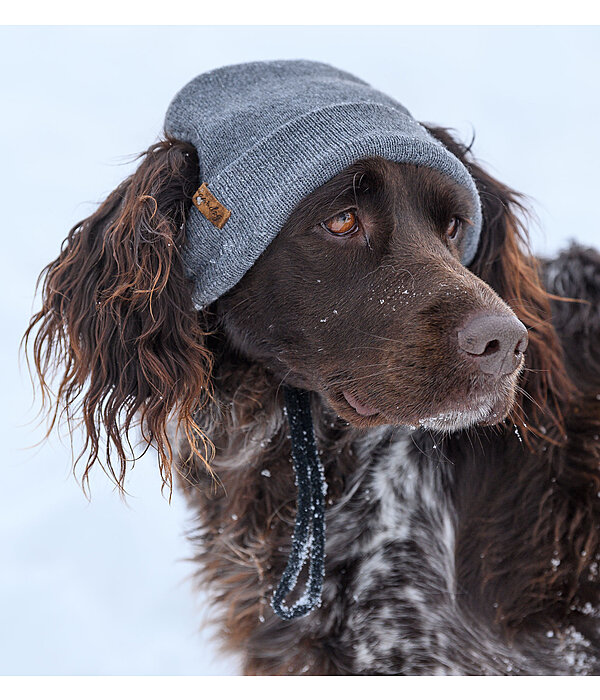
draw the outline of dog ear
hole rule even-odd
[[[43,270],[37,285],[42,285],[42,309],[33,316],[24,337],[25,347],[32,341],[33,360],[42,389],[42,406],[49,411],[49,433],[60,418],[66,417],[70,427],[73,417],[81,415],[86,438],[84,447],[75,464],[87,454],[82,484],[87,485],[90,467],[98,460],[119,486],[123,487],[127,460],[136,459],[129,434],[139,426],[144,443],[156,445],[163,482],[171,486],[172,449],[166,426],[172,417],[186,435],[194,453],[207,462],[210,445],[194,420],[194,412],[209,400],[212,357],[205,344],[200,316],[193,307],[181,257],[185,221],[198,180],[198,157],[192,145],[168,137],[147,149],[136,172],[119,185],[93,214],[73,227],[63,244],[60,255]],[[50,405],[50,379],[58,377],[54,406]]]
[[[573,396],[574,388],[566,373],[561,345],[553,325],[549,297],[541,282],[539,261],[532,255],[525,223],[528,215],[524,197],[492,177],[471,155],[471,145],[466,146],[455,139],[449,130],[429,125],[423,125],[466,165],[477,186],[481,200],[483,219],[481,236],[477,253],[470,267],[471,271],[491,286],[510,306],[528,330],[529,342],[523,379],[510,419],[521,431],[523,438],[530,447],[534,446],[536,436],[560,443],[566,438],[561,406]]]

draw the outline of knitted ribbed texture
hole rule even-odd
[[[208,305],[235,285],[270,244],[301,199],[360,158],[377,155],[398,162],[434,167],[467,188],[472,196],[471,225],[466,229],[462,263],[468,265],[475,255],[481,227],[481,208],[476,186],[464,165],[415,121],[402,105],[350,74],[321,63],[306,61],[274,61],[242,64],[222,68],[200,75],[187,84],[174,98],[165,117],[165,130],[171,136],[192,143],[198,152],[200,167],[199,182],[206,182],[210,191],[232,214],[222,229],[218,229],[193,206],[186,225],[187,243],[184,258],[188,274],[196,280],[193,298],[196,309]]]

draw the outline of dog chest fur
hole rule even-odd
[[[262,525],[254,520],[251,528],[237,504],[236,494],[191,497],[203,521],[197,557],[204,569],[198,574],[203,586],[211,583],[222,593],[215,609],[220,627],[226,631],[227,647],[245,654],[246,671],[264,673],[447,674],[590,674],[598,667],[589,641],[573,627],[522,633],[509,640],[493,620],[493,611],[483,616],[474,601],[475,592],[457,575],[457,534],[461,525],[455,501],[461,478],[445,455],[443,444],[424,431],[383,428],[355,435],[349,448],[353,465],[343,489],[327,507],[326,574],[322,606],[306,618],[285,622],[275,617],[267,603],[290,546],[284,540],[291,535],[291,515],[282,517],[283,530],[276,552],[260,546]],[[284,492],[292,473],[285,449],[285,436],[265,435],[255,426],[259,436],[246,435],[246,448],[234,468],[253,475],[255,493],[261,493],[266,479],[275,492]],[[244,593],[245,583],[263,590],[259,608]],[[294,504],[272,503],[269,521]],[[230,484],[240,483],[230,469],[225,471],[225,490]],[[243,644],[235,644],[240,628],[246,629]],[[241,606],[251,606],[248,616],[241,612]],[[274,462],[272,449],[283,451]],[[282,427],[276,417],[267,424]]]

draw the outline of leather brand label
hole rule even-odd
[[[226,208],[209,190],[206,182],[202,184],[193,196],[193,202],[200,212],[217,228],[222,229],[227,222],[232,212]]]

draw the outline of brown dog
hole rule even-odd
[[[81,415],[87,436],[84,477],[98,460],[122,486],[129,454],[129,432],[139,423],[144,443],[155,444],[166,483],[175,469],[196,513],[199,580],[211,588],[226,647],[243,652],[246,673],[595,673],[600,668],[595,610],[598,603],[600,413],[595,395],[600,389],[597,304],[600,297],[600,260],[595,252],[574,249],[546,267],[527,253],[518,195],[489,176],[444,129],[429,129],[466,164],[476,182],[483,205],[483,228],[478,253],[469,270],[459,263],[466,194],[459,185],[434,170],[375,158],[359,161],[303,200],[263,255],[236,287],[201,313],[193,310],[181,258],[185,221],[199,170],[193,146],[168,137],[148,150],[137,172],[118,187],[94,214],[73,228],[59,257],[44,270],[43,307],[26,331],[43,388],[48,374],[59,370],[58,400],[50,415]],[[312,391],[315,432],[328,483],[326,578],[322,606],[304,619],[284,621],[274,616],[267,603],[286,562],[295,512],[295,490],[280,386],[285,383]],[[554,302],[551,291],[597,305]],[[101,430],[107,435],[108,449],[101,449]]]

